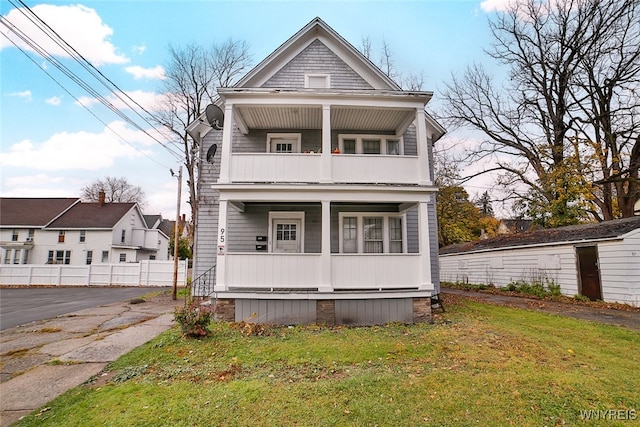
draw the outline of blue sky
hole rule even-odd
[[[255,65],[315,17],[319,17],[357,48],[366,36],[371,42],[374,57],[378,56],[384,39],[391,49],[396,68],[400,73],[424,74],[424,90],[438,91],[451,74],[460,72],[473,61],[486,62],[483,50],[492,43],[487,24],[488,15],[504,7],[506,0],[470,1],[463,0],[441,1],[422,0],[406,1],[170,1],[136,0],[23,2],[107,77],[139,103],[151,110],[158,99],[169,45],[181,46],[194,42],[205,46],[231,38],[247,41]],[[26,49],[27,56],[7,40],[7,26],[0,25],[0,187],[2,197],[79,197],[82,187],[107,176],[126,177],[131,184],[143,187],[148,203],[142,208],[146,214],[162,214],[166,219],[175,217],[177,182],[169,173],[169,168],[177,169],[179,163],[157,140],[166,142],[160,134],[150,129],[153,139],[92,100],[90,95],[48,63],[43,57]],[[18,0],[3,0],[0,5],[3,22],[15,26],[45,47],[46,37],[35,32],[15,7],[21,5]],[[49,47],[52,54],[105,96],[109,94],[68,58]],[[474,181],[468,189],[470,193],[482,192],[488,181]],[[454,131],[443,140],[443,144],[454,144],[456,136]],[[184,196],[181,211],[189,212]],[[136,120],[144,130],[149,124]],[[79,105],[77,100],[83,102],[90,111]]]

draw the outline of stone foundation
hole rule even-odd
[[[431,300],[428,296],[427,298],[413,298],[413,315],[414,323],[431,323],[432,321]]]
[[[215,302],[216,308],[215,319],[219,321],[230,322],[235,322],[235,299],[217,299]]]
[[[335,325],[335,300],[318,300],[316,304],[316,323],[319,324],[331,325]]]

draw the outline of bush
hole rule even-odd
[[[200,305],[197,301],[192,298],[188,298],[183,307],[177,307],[174,312],[175,320],[181,327],[183,334],[190,337],[201,337],[208,336],[210,332],[209,327],[214,314],[214,309],[210,306],[206,306]]]

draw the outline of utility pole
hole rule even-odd
[[[173,280],[173,284],[172,299],[177,301],[177,287],[178,265],[179,230],[180,214],[181,197],[182,175],[182,167],[180,165],[177,180],[178,178],[178,186],[176,216],[176,220],[174,230],[174,263]],[[172,170],[171,169],[172,176],[175,176]]]

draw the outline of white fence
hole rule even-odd
[[[161,287],[172,286],[173,282],[174,266],[174,261],[141,261],[137,263],[95,264],[83,266],[57,265],[0,265],[0,286],[148,286]],[[187,281],[188,260],[178,261],[178,271],[177,286],[185,286]]]

